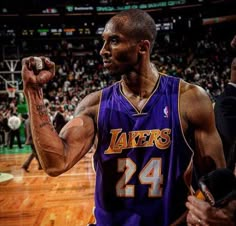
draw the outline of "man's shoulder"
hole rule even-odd
[[[186,119],[186,123],[187,125],[190,121],[193,123],[200,125],[204,120],[208,120],[211,115],[212,109],[213,109],[212,104],[212,102],[209,96],[205,90],[201,87],[194,84],[191,84],[181,80],[180,89],[179,108],[181,117]]]
[[[93,104],[92,105],[95,103],[98,103],[100,99],[102,91],[103,90],[98,90],[100,91],[96,91],[89,94],[81,101],[82,102],[80,103],[85,102],[89,104]]]
[[[196,99],[200,98],[201,99],[203,98],[210,99],[209,95],[207,94],[206,90],[204,90],[201,86],[191,83],[185,81],[181,79],[180,82],[180,95],[184,96],[190,99]]]
[[[96,91],[89,94],[82,99],[77,106],[74,112],[74,117],[78,115],[88,115],[94,118],[96,117],[97,111],[100,101],[101,93],[102,91],[100,90],[98,91]]]

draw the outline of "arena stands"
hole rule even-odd
[[[60,107],[64,112],[64,117],[68,120],[72,117],[75,107],[84,96],[93,91],[98,90],[114,82],[112,78],[103,69],[99,53],[101,42],[100,34],[103,28],[103,21],[111,14],[120,9],[132,7],[145,7],[151,14],[155,15],[158,32],[157,41],[151,56],[152,60],[158,67],[160,72],[184,78],[186,81],[198,84],[207,91],[213,102],[220,95],[228,81],[230,68],[231,54],[229,43],[233,36],[235,25],[235,19],[232,15],[232,1],[224,1],[224,5],[213,1],[190,1],[178,1],[153,3],[152,1],[142,1],[142,5],[135,1],[88,1],[83,1],[79,4],[73,1],[66,5],[59,1],[52,1],[48,4],[44,1],[33,1],[24,7],[20,6],[18,10],[15,6],[9,5],[9,1],[1,1],[2,6],[0,16],[4,21],[0,28],[0,37],[2,54],[0,64],[0,93],[1,97],[0,108],[6,118],[9,111],[17,111],[21,113],[26,113],[27,109],[22,91],[22,84],[20,74],[21,66],[20,61],[23,57],[33,55],[39,56],[44,55],[50,57],[56,64],[56,75],[53,81],[45,86],[45,100],[52,116],[56,108]],[[11,81],[13,77],[17,82],[18,86],[15,97],[10,97],[6,90],[6,81]],[[203,21],[208,17],[215,18],[215,23],[204,25]],[[15,67],[9,67],[9,60],[16,60]],[[231,20],[223,20],[222,17],[228,18],[231,14]]]

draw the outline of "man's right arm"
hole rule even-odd
[[[46,106],[44,104],[43,98],[42,85],[52,79],[55,73],[55,67],[54,63],[44,58],[45,64],[45,69],[43,70],[36,76],[32,69],[33,65],[31,57],[23,60],[22,71],[22,76],[24,84],[24,93],[26,97],[28,105],[33,139],[40,161],[46,173],[52,176],[56,176],[70,169],[75,164],[89,151],[94,139],[94,123],[91,117],[84,115],[76,117],[66,124],[59,136],[51,123]]]

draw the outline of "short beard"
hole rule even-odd
[[[103,68],[105,69],[104,72],[110,76],[111,80],[115,81],[113,82],[119,81],[121,80],[123,76],[129,76],[130,73],[135,72],[137,71],[131,66],[129,68],[128,66],[125,70],[121,71],[118,70],[114,71],[111,72],[109,69]]]

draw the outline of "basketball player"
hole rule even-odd
[[[114,85],[97,92],[90,94],[80,102],[75,112],[75,117],[63,127],[59,135],[55,131],[47,113],[43,100],[42,86],[55,76],[55,64],[43,56],[45,67],[36,77],[34,73],[35,62],[33,57],[23,59],[22,73],[24,84],[24,91],[29,107],[33,136],[36,148],[46,173],[52,176],[57,176],[72,168],[95,144],[94,165],[96,173],[95,202],[95,217],[97,226],[156,226],[181,225],[181,217],[186,209],[185,204],[188,194],[193,193],[192,184],[193,169],[197,169],[194,175],[202,175],[216,168],[225,167],[225,162],[220,139],[215,127],[213,110],[211,102],[206,93],[199,87],[186,83],[180,79],[160,74],[156,68],[150,61],[150,56],[156,36],[156,28],[154,20],[146,13],[140,10],[129,10],[117,14],[109,20],[102,35],[104,43],[100,53],[105,67],[115,78],[122,77]],[[187,220],[183,218],[183,226]]]

